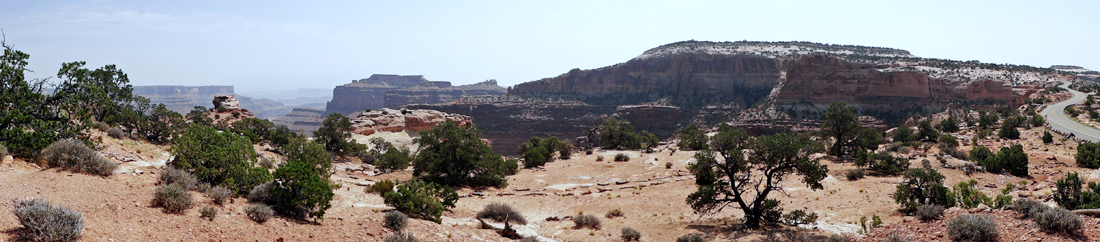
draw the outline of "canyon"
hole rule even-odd
[[[460,98],[464,96],[479,95],[502,95],[506,93],[506,89],[497,85],[496,80],[490,80],[470,85],[452,86],[450,82],[442,81],[430,81],[422,76],[416,75],[404,76],[396,75],[375,74],[366,79],[354,80],[350,83],[335,87],[332,100],[327,103],[325,110],[330,113],[338,113],[348,116],[355,112],[370,109],[390,108],[395,109],[408,104],[426,104],[444,102]]]

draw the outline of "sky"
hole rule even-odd
[[[727,41],[805,41],[908,49],[915,56],[1049,67],[1056,64],[1076,65],[1100,71],[1100,1],[684,1],[306,1],[34,1],[0,0],[0,26],[8,44],[30,55],[30,78],[52,78],[64,62],[83,61],[92,69],[113,63],[127,73],[132,85],[234,85],[237,92],[291,90],[302,88],[330,88],[375,74],[424,75],[428,80],[469,84],[495,78],[503,87],[555,76],[574,68],[593,69],[628,61],[648,49],[669,43],[688,40]]]

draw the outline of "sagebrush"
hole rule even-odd
[[[502,222],[509,221],[513,223],[523,224],[527,224],[527,221],[524,216],[514,209],[509,205],[501,203],[491,203],[482,209],[477,215],[478,218],[487,219],[491,219],[495,221]]]
[[[625,241],[639,241],[641,237],[641,233],[634,229],[629,227],[623,227],[621,233],[621,238]]]
[[[406,233],[394,233],[389,236],[385,237],[383,241],[386,242],[418,242],[418,241],[412,234]]]
[[[254,204],[248,206],[245,211],[246,215],[252,220],[258,223],[263,223],[269,220],[274,214],[274,210],[270,207],[265,205],[258,204]]]
[[[402,231],[407,225],[408,218],[405,214],[398,211],[390,211],[385,213],[383,226],[391,230],[398,232]]]
[[[87,146],[79,140],[71,139],[64,139],[53,143],[41,152],[44,159],[50,167],[59,167],[63,169],[78,172],[103,176],[108,176],[112,174],[118,165],[97,154],[95,150]]]
[[[153,205],[155,206],[164,208],[165,212],[181,214],[188,209],[189,209],[194,205],[193,200],[188,191],[176,184],[171,184],[169,185],[160,187],[155,191],[154,196]]]
[[[210,221],[212,221],[215,219],[217,212],[218,209],[214,207],[208,206],[206,206],[200,209],[200,217],[207,219]]]
[[[601,226],[601,222],[599,218],[593,215],[578,214],[572,218],[575,225],[573,229],[580,229],[584,228],[599,229]]]
[[[23,227],[23,231],[16,236],[16,239],[31,241],[76,241],[81,239],[84,226],[81,214],[66,207],[53,205],[44,200],[35,198],[26,200],[13,200],[14,212],[17,219]]]
[[[951,239],[955,241],[972,241],[976,242],[987,241],[996,241],[999,237],[999,232],[997,226],[992,217],[985,215],[975,215],[963,214],[951,219],[948,223],[948,233]]]

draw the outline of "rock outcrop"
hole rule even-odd
[[[450,101],[464,96],[477,95],[503,95],[507,91],[502,87],[498,86],[495,80],[491,80],[471,85],[452,86],[450,82],[440,81],[430,81],[419,75],[411,76],[405,76],[376,74],[367,79],[355,80],[351,83],[338,86],[333,90],[333,98],[326,106],[326,111],[348,115],[360,111],[364,111],[368,109],[395,108],[408,104],[429,104]]]
[[[386,108],[378,110],[373,110],[370,112],[358,112],[350,118],[352,123],[352,132],[363,135],[369,135],[379,132],[403,132],[401,131],[419,132],[424,131],[448,121],[453,122],[461,126],[468,126],[473,125],[472,120],[469,116],[447,113],[434,110],[417,109],[405,110],[397,110]]]
[[[494,149],[505,154],[513,154],[516,146],[531,136],[570,138],[584,135],[608,116],[618,116],[627,119],[639,130],[647,130],[661,138],[668,138],[683,124],[694,121],[709,126],[735,120],[747,111],[781,113],[782,119],[763,117],[733,123],[764,132],[810,129],[831,102],[838,101],[855,105],[863,115],[870,115],[892,126],[910,116],[936,113],[950,106],[1022,104],[1028,94],[1073,77],[1047,68],[919,58],[903,50],[887,48],[802,42],[717,42],[685,41],[654,48],[627,62],[590,70],[573,69],[559,76],[515,85],[505,97],[469,97],[436,104],[406,106],[469,115],[483,131],[484,137],[494,140]]]
[[[233,95],[216,95],[212,103],[217,111],[222,112],[226,111],[239,110],[241,109],[239,101],[236,100]]]
[[[232,95],[238,101],[240,108],[249,109],[259,118],[268,119],[279,117],[290,111],[291,107],[284,106],[283,104],[273,100],[265,99],[254,99],[246,96],[236,95],[233,86],[133,86],[133,94],[144,97],[149,99],[151,104],[165,104],[166,108],[181,114],[187,114],[196,106],[201,106],[207,109],[215,108],[210,101],[217,96],[223,96]]]

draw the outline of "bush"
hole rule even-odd
[[[482,209],[477,215],[478,218],[489,219],[499,222],[503,222],[506,220],[510,221],[513,223],[523,224],[527,224],[527,222],[523,215],[515,210],[510,206],[506,204],[500,203],[491,203]]]
[[[666,162],[665,165],[666,169],[671,169],[673,165],[673,163],[671,162]]]
[[[0,144],[0,160],[4,159],[9,153],[9,151],[6,146],[5,146],[2,144]]]
[[[1081,167],[1093,169],[1100,168],[1100,144],[1086,141],[1079,143],[1075,156],[1076,162],[1079,167]]]
[[[1041,138],[1043,142],[1048,144],[1053,142],[1053,137],[1049,131],[1044,131],[1044,133],[1042,137]]]
[[[117,127],[112,127],[107,130],[107,133],[110,137],[118,139],[122,139],[127,137],[127,133],[121,129]]]
[[[976,146],[969,152],[969,156],[970,160],[975,161],[980,163],[989,157],[993,156],[993,154],[991,150],[986,147],[982,146]]]
[[[894,156],[885,152],[879,152],[874,154],[858,153],[854,164],[860,167],[865,167],[882,175],[896,175],[902,173],[908,168],[909,164],[908,160],[904,158]]]
[[[630,157],[628,155],[621,153],[615,155],[614,160],[615,161],[623,162],[631,160],[630,159]]]
[[[393,231],[398,232],[402,231],[407,225],[408,218],[405,214],[398,211],[390,211],[385,213],[383,226]]]
[[[634,128],[628,121],[611,117],[604,122],[600,127],[599,144],[603,149],[642,149],[651,147],[655,147],[658,143],[656,136],[645,131],[639,134],[634,132]]]
[[[826,238],[825,242],[849,242],[853,241],[851,237],[845,234],[831,234]]]
[[[108,160],[99,155],[91,148],[87,146],[80,141],[73,139],[65,139],[55,142],[42,151],[43,158],[50,167],[59,167],[66,170],[96,175],[105,176],[110,176],[117,167],[115,163]]]
[[[906,171],[903,181],[898,185],[894,194],[894,201],[902,205],[907,210],[912,210],[921,204],[935,204],[950,207],[954,206],[954,198],[951,193],[949,188],[943,185],[944,176],[934,169],[929,165],[925,164],[922,168],[911,168]]]
[[[216,218],[217,208],[209,206],[206,206],[200,209],[200,217],[207,219],[210,221],[212,221]]]
[[[625,214],[621,211],[622,210],[617,208],[607,212],[605,215],[605,217],[610,219],[612,218],[619,217],[623,217],[624,215]]]
[[[1038,201],[1024,198],[1024,199],[1015,200],[1014,204],[1009,208],[1021,214],[1025,217],[1037,217],[1039,213],[1040,213],[1050,208]]]
[[[355,154],[368,148],[365,144],[360,144],[351,138],[351,123],[349,118],[337,113],[331,113],[322,122],[322,126],[317,130],[313,132],[315,141],[323,145],[323,148],[335,154],[345,156]]]
[[[572,220],[575,224],[574,229],[590,228],[593,229],[600,229],[601,225],[601,222],[599,218],[593,215],[577,214],[579,215],[574,216]]]
[[[604,156],[600,155],[597,155],[597,157],[596,161],[602,161],[604,160]]]
[[[215,186],[205,192],[207,196],[211,198],[215,204],[224,205],[227,200],[232,198],[233,196],[232,192],[226,188],[221,186]]]
[[[388,192],[384,194],[384,202],[411,217],[432,221],[437,223],[441,222],[440,216],[446,208],[453,207],[458,199],[457,193],[449,187],[444,186],[419,180],[415,180],[396,186],[397,190],[393,192]]]
[[[940,144],[945,145],[949,147],[954,147],[959,145],[959,144],[955,137],[949,134],[943,134],[939,137],[938,141]]]
[[[943,215],[945,208],[940,205],[931,204],[931,205],[925,204],[927,205],[921,205],[917,206],[916,212],[917,218],[923,221],[929,221],[939,219]]]
[[[789,213],[783,215],[783,223],[792,226],[796,226],[806,224],[811,224],[815,223],[818,216],[816,213],[807,213],[802,210],[794,210]]]
[[[17,219],[23,227],[23,231],[15,239],[30,241],[77,241],[81,239],[84,226],[81,214],[66,207],[62,206],[54,206],[44,200],[35,198],[26,200],[13,200],[14,212]]]
[[[267,158],[262,158],[255,164],[259,167],[265,168],[268,169],[272,169],[277,167],[276,163],[272,160]]]
[[[688,235],[684,235],[677,238],[676,242],[706,242],[706,241],[701,234],[690,234]]]
[[[323,177],[319,174],[319,166],[298,160],[292,160],[276,170],[274,174],[274,180],[270,189],[271,195],[269,202],[277,212],[299,219],[311,218],[316,219],[322,218],[326,210],[331,207],[330,201],[333,199],[334,193],[327,177]]]
[[[863,178],[865,175],[865,171],[862,169],[849,169],[845,174],[848,180],[854,181]]]
[[[1091,191],[1087,191],[1083,189],[1083,180],[1079,177],[1077,173],[1068,173],[1064,178],[1060,179],[1056,183],[1056,190],[1053,195],[1055,201],[1061,206],[1067,209],[1091,209],[1100,208],[1100,184],[1091,181],[1088,185]]]
[[[521,144],[519,148],[519,153],[524,157],[524,165],[529,168],[532,167],[542,166],[546,163],[553,160],[554,153],[558,153],[561,159],[569,159],[574,147],[566,141],[560,140],[556,137],[552,136],[548,138],[531,137],[528,141]]]
[[[181,214],[188,209],[189,209],[194,205],[191,197],[187,190],[177,184],[169,184],[171,185],[161,186],[155,191],[154,196],[153,205],[155,206],[164,208],[165,212]]]
[[[389,147],[378,159],[375,164],[376,167],[382,171],[387,173],[389,172],[402,170],[406,169],[409,165],[410,160],[408,155],[409,151],[403,151],[393,147]]]
[[[621,238],[625,241],[639,241],[641,237],[641,233],[634,229],[628,227],[624,227],[623,229],[622,227]]]
[[[680,140],[677,146],[679,146],[681,150],[705,150],[708,148],[707,141],[708,143],[708,138],[705,133],[705,131],[699,128],[698,124],[692,122],[689,126],[682,128],[679,132]]]
[[[906,142],[914,140],[917,137],[914,137],[913,130],[907,125],[903,124],[894,130],[892,134],[893,142]]]
[[[109,125],[103,122],[98,122],[98,121],[93,123],[93,127],[94,127],[99,130],[103,131],[107,131],[110,127]]]
[[[1044,209],[1033,218],[1039,227],[1052,231],[1060,231],[1074,234],[1078,233],[1082,226],[1082,220],[1075,214],[1063,208],[1057,207]]]
[[[248,202],[259,203],[267,203],[272,200],[271,190],[272,182],[268,182],[256,186],[251,190],[247,196]]]
[[[376,193],[380,195],[383,195],[388,192],[392,192],[394,187],[395,187],[395,183],[389,179],[385,179],[375,183],[368,188],[368,191],[372,193]]]
[[[947,223],[949,236],[953,241],[973,241],[977,242],[984,241],[996,241],[999,236],[998,228],[992,217],[985,215],[975,215],[963,214],[952,219]]]
[[[413,235],[406,233],[394,233],[389,236],[385,237],[383,241],[386,242],[418,242],[418,241]]]
[[[524,165],[527,168],[531,168],[545,165],[549,159],[548,156],[549,151],[548,151],[542,147],[536,147],[527,150],[523,153]]]
[[[272,176],[266,168],[254,167],[252,160],[257,156],[250,140],[246,137],[229,132],[221,132],[213,128],[200,125],[191,125],[182,136],[173,140],[177,144],[172,147],[172,154],[176,157],[170,162],[173,167],[190,172],[197,180],[207,184],[223,186],[235,193],[243,193],[249,191],[256,185],[272,180]],[[289,156],[295,152],[287,152]]]
[[[510,160],[506,160],[492,150],[480,137],[480,130],[472,126],[461,127],[453,122],[446,122],[424,132],[415,140],[421,149],[415,159],[413,176],[431,182],[447,186],[485,186],[504,187],[508,184],[505,176],[513,174],[518,170],[518,163]]]
[[[182,170],[176,169],[170,166],[161,171],[159,178],[159,185],[167,185],[176,184],[187,190],[197,190],[199,182],[196,178],[186,171]]]
[[[909,237],[899,232],[895,231],[887,236],[883,241],[886,242],[908,242],[910,241]]]
[[[245,214],[252,220],[258,223],[264,223],[270,219],[274,215],[274,211],[271,207],[264,205],[258,204],[248,205],[245,210]]]

